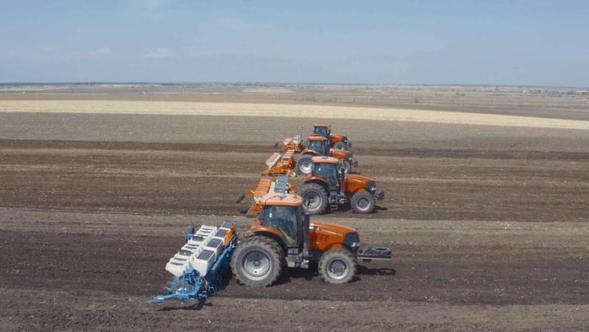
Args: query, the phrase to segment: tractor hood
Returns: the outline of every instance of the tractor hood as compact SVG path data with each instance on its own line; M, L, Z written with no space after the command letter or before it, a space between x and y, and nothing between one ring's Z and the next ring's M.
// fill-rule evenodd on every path
M347 159L352 156L352 152L351 151L343 150L339 150L331 148L330 151L331 156L332 156L338 159L343 160Z
M332 142L346 141L347 139L347 137L345 135L335 134L332 133L330 136Z
M316 250L322 251L322 252L334 246L337 246L342 244L353 249L357 247L359 243L359 237L355 228L336 224L332 224L315 222L311 222L309 235L311 240L311 247Z
M369 177L356 174L345 174L345 184L346 192L350 193L354 193L361 190L368 190L369 185L372 184L375 186L375 180Z

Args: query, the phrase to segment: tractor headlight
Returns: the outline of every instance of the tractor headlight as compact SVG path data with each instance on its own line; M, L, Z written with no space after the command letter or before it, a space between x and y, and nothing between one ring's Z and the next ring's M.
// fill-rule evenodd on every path
M375 181L369 181L367 185L367 190L373 193L375 192L377 188L376 189L376 185Z
M360 240L359 236L357 232L351 232L345 235L343 243L355 253L359 247L360 245Z

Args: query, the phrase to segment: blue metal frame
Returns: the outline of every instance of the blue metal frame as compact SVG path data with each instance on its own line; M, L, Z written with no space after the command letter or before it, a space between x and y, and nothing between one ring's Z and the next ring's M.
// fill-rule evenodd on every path
M226 280L223 275L229 270L231 256L237 241L236 234L219 256L209 271L205 276L201 276L197 271L191 268L182 277L173 277L166 287L163 295L156 296L151 299L150 303L155 304L161 304L167 301L178 300L182 305L189 301L194 300L200 302L204 302L211 296L215 294L225 286ZM191 234L187 234L187 239L191 239Z

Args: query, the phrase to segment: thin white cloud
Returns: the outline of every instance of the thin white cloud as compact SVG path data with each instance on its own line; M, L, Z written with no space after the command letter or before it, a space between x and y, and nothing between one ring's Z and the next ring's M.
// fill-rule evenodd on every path
M157 48L150 51L143 56L144 58L151 59L161 59L174 57L176 55L174 52L167 48Z
M103 56L110 55L111 53L111 49L108 47L102 47L88 52L88 55L93 56Z
M219 18L215 20L215 24L219 27L223 29L235 32L244 32L248 31L252 28L252 24L237 18L225 17L221 18Z
M58 51L58 49L53 47L43 47L40 49L42 52L49 53L54 53Z

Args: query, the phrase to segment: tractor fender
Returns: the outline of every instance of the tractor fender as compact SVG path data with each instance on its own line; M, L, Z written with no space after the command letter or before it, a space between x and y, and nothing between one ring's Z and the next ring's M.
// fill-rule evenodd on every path
M312 183L316 183L326 188L326 190L328 190L327 186L327 182L323 178L310 175L306 175L304 176L303 177L303 183L305 184Z
M272 239L276 241L286 252L287 248L286 244L284 241L280 232L273 228L262 225L259 220L255 220L255 221L251 223L250 229L244 234L245 237L264 236Z
M309 148L305 148L301 153L303 155L308 155L317 156L320 154L316 152L316 151L308 149Z

